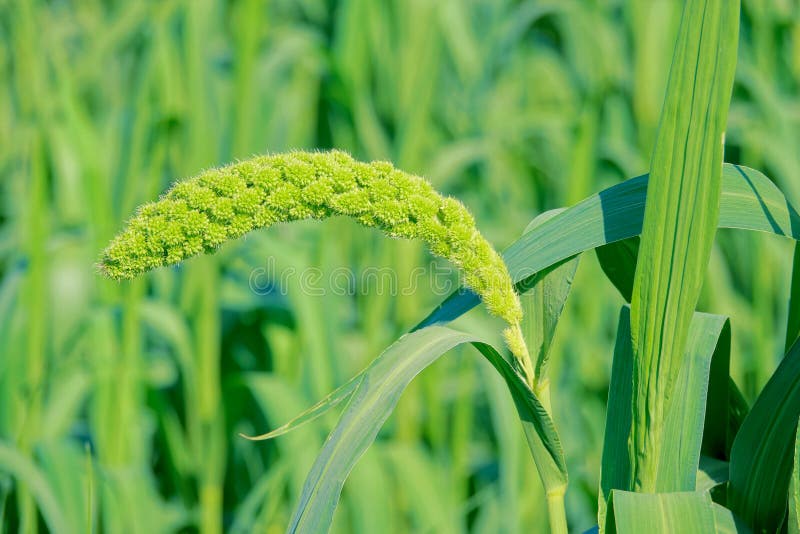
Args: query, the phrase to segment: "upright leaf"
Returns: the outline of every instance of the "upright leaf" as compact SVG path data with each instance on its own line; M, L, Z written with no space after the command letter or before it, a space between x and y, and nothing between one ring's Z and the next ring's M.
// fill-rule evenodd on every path
M726 317L695 312L690 328L686 350L675 384L675 389L666 410L667 430L663 436L664 444L659 462L683 491L695 491L700 455L706 421L706 409L711 371L716 365L715 360L727 359L730 345L730 329ZM635 490L634 470L628 454L628 435L633 422L631 409L633 392L633 352L630 337L630 310L626 305L621 312L613 361L601 471L601 481L599 505L599 523L604 524L605 504L612 490ZM723 425L723 440L727 428Z
M730 321L725 320L718 334L709 372L706 410L703 428L702 447L703 454L718 459L728 459L731 419L739 408L732 400L730 372L731 334ZM719 326L718 321L714 326Z
M800 335L800 243L795 243L795 247L793 265L793 270L790 293L785 350L788 352L789 348Z
M671 68L667 92L651 164L641 243L631 302L631 330L634 353L633 421L629 448L635 489L648 492L682 490L683 473L662 468L660 464L667 434L680 431L681 421L674 421L678 428L665 429L669 399L680 369L692 317L699 295L718 223L722 175L723 137L735 69L739 18L738 1L720 0L690 0L685 3Z
M522 332L534 365L533 390L550 411L549 377L548 373L550 350L556 327L569 294L579 261L579 255L542 272L542 276L535 277L531 285L520 297L523 310ZM561 210L552 210L537 217L526 229L526 233L558 214Z
M800 512L800 426L795 434L792 473L790 483L788 502L789 504L789 513L788 530L789 534L800 534L800 515L797 513Z
M775 531L783 520L786 510L798 418L800 414L800 341L796 341L757 398L736 436L731 450L730 469L730 481L728 491L728 506L756 531Z

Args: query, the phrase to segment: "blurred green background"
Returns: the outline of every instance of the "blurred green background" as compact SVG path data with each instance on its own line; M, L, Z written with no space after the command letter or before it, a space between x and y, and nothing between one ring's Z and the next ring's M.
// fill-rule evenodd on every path
M466 202L489 240L502 249L518 237L532 217L647 171L681 4L678 0L536 1L486 0L199 0L120 1L0 0L0 521L3 531L46 531L45 516L66 532L282 532L309 467L336 418L335 412L272 442L246 442L237 433L260 433L280 425L355 374L441 300L423 281L414 294L392 296L365 286L355 295L310 295L295 283L286 294L250 290L250 276L274 257L277 268L394 268L402 277L432 261L420 245L390 240L343 220L285 225L250 235L215 254L123 284L101 279L93 265L100 251L140 203L153 199L174 180L240 157L295 148L342 148L362 159L385 159L430 179L437 188ZM471 348L446 356L417 379L345 487L334 525L337 532L547 532L543 493L504 385ZM744 0L739 65L727 136L727 158L765 171L797 206L800 201L800 4L795 0ZM610 357L621 298L605 280L592 254L583 260L553 348L554 408L572 476L566 502L572 528L583 530L594 524ZM791 246L779 238L722 231L714 252L700 308L733 316L733 374L749 399L761 388L780 357ZM477 309L456 324L496 340L500 328Z

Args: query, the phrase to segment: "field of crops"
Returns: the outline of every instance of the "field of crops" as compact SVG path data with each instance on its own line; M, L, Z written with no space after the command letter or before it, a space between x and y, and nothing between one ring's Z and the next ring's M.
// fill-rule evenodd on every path
M174 181L239 159L297 149L341 149L362 161L384 160L429 180L436 189L462 201L489 242L501 251L517 240L536 216L648 172L684 2L672 0L240 0L82 1L0 0L0 532L282 532L290 522L305 479L343 405L270 442L245 440L284 424L357 374L458 287L459 273L419 242L392 239L345 218L277 225L228 243L216 252L127 281L106 280L97 266L102 251L142 204L155 199ZM377 438L349 476L333 519L333 533L549 532L548 503L507 386L473 347L454 348L413 380ZM565 511L571 531L582 532L598 523L597 508L611 367L623 299L592 253L582 255L550 349L550 396L569 474ZM773 180L793 206L800 206L800 8L797 0L742 0L736 73L725 138L725 161L757 169ZM721 229L715 240L697 310L731 317L730 374L749 403L756 398L784 356L794 241L773 235ZM502 321L479 306L450 325L502 347Z

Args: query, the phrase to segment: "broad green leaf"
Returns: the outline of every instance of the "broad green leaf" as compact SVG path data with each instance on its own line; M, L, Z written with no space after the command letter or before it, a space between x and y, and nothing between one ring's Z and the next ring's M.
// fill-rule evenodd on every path
M649 494L637 493L615 490L611 494L605 532L623 534L633 534L643 532L650 534L671 534L677 532L684 534L705 534L717 532L716 516L711 498L707 493L693 492L684 492Z
M712 414L707 413L707 400L711 392L709 388L711 371L717 360L729 360L730 348L730 326L727 317L697 312L693 315L689 330L685 351L671 397L667 401L664 441L660 460L658 486L674 485L681 491L695 490L696 476L706 427ZM720 424L719 429L724 440L726 427Z
M690 329L685 358L676 381L674 391L667 408L667 423L683 422L680 431L664 434L664 446L659 463L662 468L671 472L673 478L679 482L682 491L694 491L701 449L710 371L714 365L714 360L728 358L730 329L726 318L709 314L695 313ZM628 435L632 424L633 368L633 355L630 334L630 307L624 306L621 311L614 354L607 412L606 430L602 459L598 522L603 525L606 502L613 489L630 491L634 489L633 471L628 453Z
M598 504L598 525L605 525L608 502L613 489L629 490L633 488L632 472L627 449L627 442L631 424L632 378L632 367L633 355L630 340L630 308L626 305L621 309L612 363L606 419L601 465L601 474Z
M738 1L720 0L691 0L685 3L651 164L643 227L631 302L631 332L634 358L633 417L629 446L635 491L686 491L687 478L681 464L664 463L664 451L672 433L687 432L682 418L669 420L668 405L680 372L693 314L699 297L718 223L722 183L723 139L736 62L739 16Z
M450 349L458 345L470 342L495 366L509 386L543 480L566 482L566 467L561 446L549 415L522 378L496 350L466 334L438 326L430 326L405 335L380 355L365 371L336 426L327 439L308 476L289 528L289 532L327 532L345 480L359 458L374 440L383 423L393 410L402 392L416 375Z
M800 243L796 243L795 247L793 263L793 270L790 293L789 304L785 350L787 353L791 346L800 336Z
M512 277L518 288L526 286L532 275L582 252L639 235L641 231L648 186L648 175L643 175L608 188L559 213L522 236L505 251L504 257ZM765 232L800 240L800 216L773 182L759 171L738 165L724 164L718 227ZM460 288L446 299L419 324L417 328L454 320L479 304L479 298L468 289Z
M788 530L789 534L796 534L800 533L800 517L797 512L800 511L800 426L795 434L793 457L792 473L790 482L788 499L789 509Z
M570 291L580 257L576 256L542 272L541 276L535 277L532 284L520 297L524 314L522 324L523 336L534 363L533 389L550 412L550 402L548 369L549 365L550 348L557 324ZM537 217L527 228L527 232L564 210L552 210Z
M447 351L458 345L473 341L472 336L440 327L431 327L403 336L383 353L369 366L351 397L337 425L331 433L311 469L287 532L327 532L345 480L357 461L374 440L382 425L391 413L404 389L417 374Z
M626 302L630 302L632 297L634 279L640 239L638 237L634 237L603 245L595 249L596 254L601 267L608 278L626 300Z
M730 469L730 482L728 490L728 506L756 531L775 531L782 522L786 510L797 422L800 415L800 343L796 341L754 403L737 434L731 450Z

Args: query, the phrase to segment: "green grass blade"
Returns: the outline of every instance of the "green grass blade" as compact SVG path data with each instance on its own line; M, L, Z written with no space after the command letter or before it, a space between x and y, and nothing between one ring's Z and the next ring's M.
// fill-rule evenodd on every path
M272 439L287 433L321 416L331 408L350 398L352 394L359 386L364 374L363 372L352 378L315 404L302 412L283 425L269 432L255 436L240 435L247 439L256 441Z
M551 417L541 402L527 384L524 378L490 345L483 343L474 343L475 347L485 356L505 380L513 399L522 423L524 432L546 491L557 492L566 488L568 480L566 463L560 440Z
M598 525L605 525L608 501L614 489L630 490L633 486L630 461L627 451L627 439L631 425L632 369L633 354L630 339L630 308L626 305L621 309L613 358L606 418L606 429L614 429L605 431L601 465L601 476L598 500Z
M730 331L726 317L696 313L691 324L685 357L675 384L675 391L666 413L668 426L681 420L680 432L665 432L663 453L660 462L685 491L694 491L702 443L710 370L715 366L715 359L728 359L730 346ZM621 311L613 362L608 404L605 439L602 458L598 522L603 525L606 511L606 503L613 490L632 491L635 487L634 473L628 453L628 435L633 422L631 409L633 393L633 352L630 335L630 308L626 305Z
M534 279L532 284L520 297L523 310L522 332L534 365L533 389L536 394L545 404L546 408L550 411L550 399L548 370L551 345L557 324L571 289L573 280L579 263L579 255L554 267ZM526 233L556 215L561 210L552 210L537 217L527 228Z
M336 427L331 433L308 476L287 532L327 532L345 480L357 461L374 440L382 425L391 413L405 388L416 375L447 351L458 345L475 340L470 335L440 327L430 327L404 336L384 352L370 365L352 396Z
M793 263L793 270L790 293L785 350L787 353L791 346L800 336L800 244L795 243L795 247Z
M725 320L719 330L710 367L708 381L707 401L705 413L705 421L703 426L702 453L713 458L727 459L729 450L729 434L731 414L735 409L732 405L730 370L731 340L731 330L730 321ZM720 326L717 320L712 327L716 328Z
M631 303L631 330L634 358L633 419L629 447L635 489L643 492L688 490L682 465L663 466L665 447L671 433L682 432L682 419L669 421L667 414L669 400L680 370L693 313L698 300L718 224L722 179L723 136L735 70L739 19L738 3L721 0L693 0L685 4L672 63L666 97L652 159L641 241Z
M730 458L730 451L734 440L750 409L748 402L732 378L729 378L728 391L729 398L728 425L728 433L726 449L726 456Z
M13 475L19 483L24 484L35 500L46 524L52 532L61 532L68 525L67 518L53 489L39 467L29 458L5 443L0 443L0 471Z
M795 430L800 412L800 343L796 341L756 400L738 432L732 446L730 464L730 482L728 492L728 506L756 531L775 531L780 525L786 511L787 497L791 474Z
M797 514L800 509L800 427L795 433L792 472L790 481L788 502L789 508L788 530L789 534L796 534L800 533L800 515Z
M660 464L669 481L658 480L659 485L667 485L675 483L683 490L694 490L705 428L710 418L707 409L707 400L710 394L710 383L711 371L717 361L729 360L730 350L730 326L727 317L695 312L690 325L685 352L666 414L666 430Z
M563 493L567 483L566 464L560 442L551 419L542 404L527 385L523 377L490 345L477 341L469 335L443 327L431 326L406 335L381 354L364 372L343 413L316 460L307 478L288 532L325 532L329 528L344 481L358 460L375 438L383 423L393 410L401 394L415 376L451 348L471 341L499 372L509 386L541 477L549 491Z
M649 177L645 175L628 180L589 197L578 204L559 213L522 236L505 251L504 258L517 288L523 287L531 275L580 253L611 243L637 236L641 233ZM765 232L800 240L800 215L773 182L759 171L736 165L724 164L720 205L719 227ZM477 305L480 301L472 291L461 289L446 299L419 324L417 328L453 320Z

